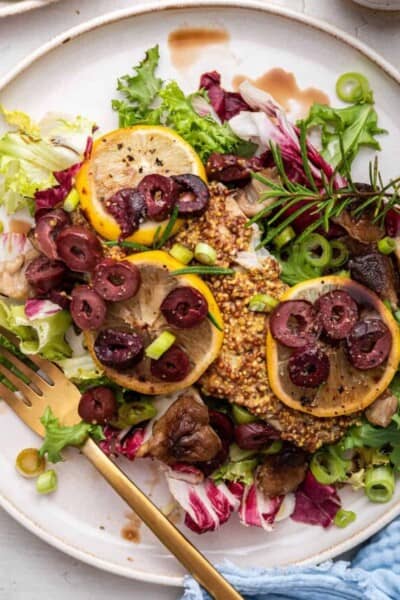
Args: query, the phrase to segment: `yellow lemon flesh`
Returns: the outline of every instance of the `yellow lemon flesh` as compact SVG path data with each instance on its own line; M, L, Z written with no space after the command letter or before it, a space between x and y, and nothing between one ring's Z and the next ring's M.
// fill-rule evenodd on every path
M271 387L276 396L286 405L299 411L311 414L318 417L333 417L350 414L365 409L386 390L397 370L400 359L400 337L398 324L382 301L370 290L348 278L335 276L328 276L303 282L291 288L281 297L281 301L305 299L313 303L322 295L333 290L343 290L350 294L364 309L378 317L386 324L392 334L392 346L388 357L382 365L368 370L358 370L348 361L345 348L342 344L337 347L325 344L323 349L328 355L330 362L330 373L327 381L317 388L298 387L291 382L288 372L288 361L292 351L275 340L269 330L267 337L267 361L268 375Z
M109 378L124 387L145 394L155 395L172 393L190 386L199 378L219 354L223 340L223 324L222 317L211 291L203 280L195 275L172 276L171 271L181 269L184 265L163 251L151 251L130 255L125 258L133 263L140 269L141 283L138 293L128 301L109 303L106 320L100 330L85 332L86 342L93 357ZM176 343L187 353L192 367L185 379L178 382L171 382L160 380L153 376L150 370L150 359L145 356L137 365L127 370L121 371L116 368L105 367L98 360L94 351L94 343L98 333L109 327L132 328L142 334L146 347L164 331L170 331L176 338ZM168 293L180 286L191 286L200 292L207 302L209 313L221 328L219 329L207 318L197 325L188 329L177 328L167 323L160 311L160 305Z
M77 176L76 186L80 196L80 206L97 233L107 240L117 240L120 235L120 228L115 219L105 210L104 202L119 190L136 187L145 175L158 174L167 176L191 173L206 180L205 169L199 157L190 145L171 129L161 126L139 126L117 129L95 140L90 158L84 162ZM160 234L164 230L168 221L158 222L147 220L126 240L146 245L152 244L156 230L160 227ZM177 232L184 222L180 218L176 223L173 233Z

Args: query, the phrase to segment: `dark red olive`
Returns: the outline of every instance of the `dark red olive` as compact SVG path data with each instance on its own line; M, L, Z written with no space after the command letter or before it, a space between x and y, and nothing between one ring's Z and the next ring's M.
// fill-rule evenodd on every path
M238 425L235 428L235 440L237 444L241 449L250 450L256 450L260 449L271 441L280 439L279 432L274 427L267 423L263 421Z
M94 270L92 283L94 288L99 295L106 300L112 302L127 300L135 295L140 287L141 281L140 271L136 265L128 261L116 261L107 257L97 264Z
M178 207L180 215L184 217L197 217L204 213L207 209L209 204L210 194L208 187L200 177L192 174L184 174L182 175L174 176L173 179L178 185L179 193L176 203Z
M319 333L316 318L315 310L310 302L303 300L282 301L272 312L269 321L269 325L272 336L278 341L287 347L296 348L302 347L316 339Z
M380 365L386 360L390 352L392 344L392 334L384 322L376 318L366 318L356 323L347 339L348 356L351 363L354 367L360 370L364 370L371 369Z
M47 295L48 299L54 303L59 305L62 309L69 309L70 305L70 297L66 291L60 288L56 288L49 291Z
M229 416L218 411L214 410L209 410L209 414L210 424L220 438L222 442L228 445L234 440L234 426L232 421Z
M70 311L74 322L80 329L85 330L98 329L103 323L106 316L106 305L103 299L98 295L96 291L86 285L81 285L74 288L71 295Z
M400 236L400 212L394 209L390 209L386 214L385 221L385 227L387 235L394 238Z
M318 318L324 330L329 337L335 340L345 339L348 335L358 319L358 305L348 292L341 290L334 290L321 296L315 304L315 308L318 314Z
M178 345L174 344L157 360L151 360L150 370L153 376L161 380L168 382L177 382L183 380L188 374L190 370L190 362L188 356Z
M98 386L96 387L90 388L83 393L79 403L78 412L83 421L95 424L104 425L114 417L117 411L117 401L113 390L105 386Z
M138 191L143 194L149 219L157 221L162 221L169 217L177 198L178 188L172 178L161 175L154 174L145 176L138 185Z
M52 260L42 255L41 255L30 262L26 270L25 275L28 282L33 288L37 294L42 295L47 294L51 289L59 286L63 279L66 270L64 265L60 261Z
M189 286L183 286L174 289L164 299L160 307L161 312L168 323L178 328L189 328L197 326L207 317L208 311L208 306L207 302L202 294L194 288Z
M328 380L330 369L330 364L328 356L322 349L317 346L307 346L296 350L290 357L288 363L288 368L289 376L293 384L300 387L317 387Z
M105 208L114 218L120 227L121 231L121 238L125 238L130 236L137 230L146 217L146 205L144 195L135 188L126 188L118 191L112 196L105 201Z
M97 337L94 344L94 351L99 361L106 366L122 369L126 369L132 367L143 358L144 348L144 343L141 335L133 330L129 331L112 328L108 328L100 332Z
M102 258L102 250L100 242L95 234L91 231L81 226L74 225L66 228L60 232L56 240L57 250L60 257L72 271L83 272L88 272L92 271L97 262Z
M34 235L40 251L50 259L55 260L59 258L55 240L62 229L70 224L70 218L67 212L61 209L56 209L42 215L35 228Z

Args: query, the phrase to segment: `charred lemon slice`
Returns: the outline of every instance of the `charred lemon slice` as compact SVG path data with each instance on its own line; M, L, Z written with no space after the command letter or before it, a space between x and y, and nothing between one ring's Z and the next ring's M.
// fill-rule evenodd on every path
M388 387L398 367L400 359L400 338L398 325L390 312L379 298L372 291L346 277L328 276L307 281L294 286L283 295L280 304L271 315L267 340L267 366L269 379L272 390L283 403L292 408L319 417L332 417L349 414L365 409Z
M115 130L95 140L90 158L82 165L77 177L76 186L80 196L80 205L95 230L105 239L114 240L120 236L121 230L113 216L106 211L105 202L118 191L128 188L135 188L146 175L155 174L167 176L171 175L192 174L206 180L205 170L200 159L192 147L176 133L167 127L143 125ZM161 234L168 221L157 222L146 219L140 226L127 240L150 246L159 226ZM184 221L177 220L173 234L178 230Z
M106 320L98 330L85 332L88 347L94 359L101 367L109 378L124 387L145 394L155 395L171 393L188 387L198 380L207 368L218 357L223 341L223 320L209 287L196 275L174 276L173 271L182 268L182 264L163 251L150 251L129 256L125 259L136 265L140 272L141 283L137 294L128 300L110 303L107 310ZM96 342L101 334L110 331L135 331L141 336L145 350L142 359L132 367L122 369L117 366L106 366L100 361L96 347ZM158 362L146 354L146 349L157 340L161 340L168 336L161 336L165 331L174 337L174 343ZM196 309L202 313L202 318L198 322L196 312L189 310L193 297L196 303ZM170 355L171 371L167 372L160 367L168 367L166 358ZM182 378L175 368L183 369L186 374ZM173 364L177 360L179 364Z

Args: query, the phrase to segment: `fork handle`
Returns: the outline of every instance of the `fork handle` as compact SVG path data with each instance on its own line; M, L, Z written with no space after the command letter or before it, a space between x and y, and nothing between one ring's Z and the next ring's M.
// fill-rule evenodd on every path
M90 437L81 450L98 471L117 493L152 531L163 544L208 592L217 600L244 600L241 596L211 564L187 539L150 500L101 450Z

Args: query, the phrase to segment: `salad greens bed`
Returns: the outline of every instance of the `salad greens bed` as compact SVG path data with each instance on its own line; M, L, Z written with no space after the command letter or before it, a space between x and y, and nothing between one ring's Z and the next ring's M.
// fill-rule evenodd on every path
M261 194L260 203L273 199L248 222L258 225L262 233L260 245L266 246L281 264L283 280L290 285L329 273L350 274L342 270L348 258L347 250L339 241L325 239L333 218L354 207L351 202L357 198L356 215L375 206L374 221L381 224L398 202L397 180L383 184L376 159L369 168L371 190L362 194L352 181L351 165L363 147L381 150L377 136L386 133L379 125L372 91L365 77L355 72L340 77L337 84L338 97L348 104L340 109L314 103L306 118L292 126L274 101L255 89L244 88L242 98L217 86L186 95L176 81L163 81L157 74L160 50L155 46L147 51L141 63L117 81L119 97L111 102L121 127L144 124L168 126L181 135L196 151L204 163L213 153L234 155L247 158L266 149L271 150L280 181L255 173L253 178L270 188ZM56 363L82 392L100 384L113 388L118 398L118 419L103 428L83 422L73 427L62 426L49 408L41 418L47 435L39 453L53 463L60 461L65 446L81 446L90 434L107 452L123 454L131 459L159 414L157 401L120 388L106 378L86 350L82 335L73 325L69 311L49 300L33 299L20 303L1 297L0 302L0 325L18 337L20 344L17 348L0 334L0 343L28 362L27 354L37 354ZM79 200L73 187L73 175L61 177L60 172L75 170L83 160L97 125L86 118L49 114L39 123L33 122L28 115L1 107L2 116L13 129L0 137L0 206L6 219L17 213L33 215L40 199L56 196L61 206L70 211L76 208ZM372 502L387 502L393 497L396 473L400 470L400 407L388 427L377 427L361 418L359 424L352 426L338 443L321 448L311 456L309 473L296 501L295 513L313 512L308 522L345 527L355 519L354 513L342 509L334 485L350 484L356 490L362 488ZM203 485L210 499L223 495L229 514L236 508L238 493L242 493L241 516L243 522L268 528L280 510L282 501L265 503L254 488L254 471L265 457L281 452L282 442L277 440L265 445L262 451L244 450L231 443L227 460L210 473ZM200 532L214 529L225 520L210 507L204 521L195 521L198 516L182 490L188 482L170 483L171 489L187 512L187 525ZM0 258L5 262L26 253L27 237L3 232L0 236ZM207 400L210 408L226 414L238 425L258 421L243 408ZM318 216L299 233L295 228L296 220L312 212ZM228 118L230 103L245 102L248 109ZM311 147L307 135L311 132L319 134L320 152ZM400 375L396 375L390 388L400 401ZM269 298L258 298L251 309L265 311ZM44 484L44 492L55 490L54 477L50 484ZM195 483L197 470L193 468L191 486ZM156 244L161 248L169 234ZM199 267L201 275L207 273L207 268ZM15 388L2 376L2 383Z

